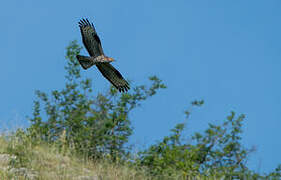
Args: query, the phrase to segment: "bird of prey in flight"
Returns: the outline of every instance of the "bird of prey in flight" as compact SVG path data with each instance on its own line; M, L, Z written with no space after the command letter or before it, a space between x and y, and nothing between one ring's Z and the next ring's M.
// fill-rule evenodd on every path
M130 89L129 84L122 76L120 72L111 65L110 63L114 61L114 59L106 56L103 51L101 43L94 26L92 22L91 24L88 19L81 19L78 24L79 24L80 29L83 43L87 50L90 56L91 57L79 55L76 56L80 64L83 68L83 69L87 69L94 65L96 65L99 70L106 79L111 82L111 84L121 92L125 92L129 90Z

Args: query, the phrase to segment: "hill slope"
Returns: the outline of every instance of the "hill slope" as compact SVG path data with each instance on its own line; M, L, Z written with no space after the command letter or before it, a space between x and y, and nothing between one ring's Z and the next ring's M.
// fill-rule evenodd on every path
M125 165L118 165L107 162L95 162L85 158L81 157L67 149L63 152L59 152L58 144L50 145L43 144L33 145L25 139L21 139L11 136L0 136L0 179L47 179L61 179L59 180L68 179L88 180L109 179L151 179L146 176L144 171L138 171Z

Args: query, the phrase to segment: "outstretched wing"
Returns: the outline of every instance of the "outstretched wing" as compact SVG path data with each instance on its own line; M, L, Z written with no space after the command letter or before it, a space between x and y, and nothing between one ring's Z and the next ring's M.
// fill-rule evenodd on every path
M94 26L92 22L91 24L88 19L82 19L81 21L80 19L79 25L82 36L83 43L87 50L90 55L90 56L95 57L99 56L104 54L103 51L102 47L101 42L97 34Z
M110 81L113 86L117 88L120 92L125 92L129 90L130 89L129 84L122 76L120 72L113 67L110 63L102 63L95 65L97 66L99 70L106 79Z

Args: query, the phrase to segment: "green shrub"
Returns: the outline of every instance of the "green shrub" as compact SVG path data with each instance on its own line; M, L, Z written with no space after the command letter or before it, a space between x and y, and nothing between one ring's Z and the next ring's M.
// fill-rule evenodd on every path
M280 178L280 167L275 172L268 175L262 176L252 171L247 168L247 160L250 153L254 151L254 148L248 149L242 146L241 141L242 125L245 115L235 116L235 112L231 112L222 125L217 125L209 124L209 128L204 131L204 133L196 133L192 136L191 141L184 140L183 131L185 127L186 123L177 124L174 129L171 130L172 134L169 136L163 138L163 140L151 146L146 150L139 153L139 157L135 162L141 166L146 166L151 175L157 177L161 176L172 177L178 176L184 179L196 177L204 178L212 178L216 179L220 178L227 179L257 179L266 178L276 179ZM194 106L199 106L203 105L204 101L195 101L191 103ZM190 113L186 112L187 117L189 117Z
M7 149L10 153L15 154L20 158L15 161L13 165L24 166L30 163L31 150L26 148L32 148L44 144L48 146L56 147L56 150L64 155L74 153L95 161L114 161L113 165L118 165L122 164L130 167L130 170L135 169L141 169L135 173L146 171L152 179L280 179L281 175L281 165L274 171L270 173L262 175L255 172L247 168L247 160L255 148L246 148L241 144L242 125L245 115L237 115L233 112L225 119L221 125L209 124L209 127L202 133L194 133L189 141L185 139L183 132L187 124L183 123L177 124L171 131L171 135L165 137L159 142L153 145L139 153L137 158L130 158L134 155L127 146L128 139L132 133L133 130L130 123L129 113L149 97L155 95L158 90L167 87L155 76L149 78L151 85L148 87L143 85L134 87L127 93L120 94L112 86L107 92L99 93L94 97L91 78L82 78L80 74L80 68L75 56L80 53L81 47L74 40L67 48L66 82L65 87L61 90L54 90L50 94L40 91L36 91L37 98L34 102L33 117L30 118L31 126L25 131L17 131L15 140L20 141L16 146L11 146ZM202 106L205 101L194 101L191 106ZM190 111L185 111L187 118L190 116Z
M113 160L122 158L128 153L124 145L128 142L128 138L132 133L132 128L129 119L129 113L135 108L144 100L153 95L160 89L166 87L156 76L150 77L151 86L147 87L143 85L134 87L129 93L118 93L116 89L111 87L108 92L100 93L95 97L91 94L93 93L91 79L81 77L80 72L81 68L75 56L80 52L81 48L74 40L67 48L67 53L66 58L68 62L65 68L67 72L66 77L66 85L61 91L55 90L51 92L51 95L40 91L36 91L37 99L34 103L34 107L33 116L30 120L32 124L28 129L29 134L35 139L39 139L48 142L55 142L63 133L65 137L65 143L69 146L73 146L78 151L91 157L96 159L104 156L109 157ZM45 110L42 116L42 110ZM43 109L41 107L43 103Z

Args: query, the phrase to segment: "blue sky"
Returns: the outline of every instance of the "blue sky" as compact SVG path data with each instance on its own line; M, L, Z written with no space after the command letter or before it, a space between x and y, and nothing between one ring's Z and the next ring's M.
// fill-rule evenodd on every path
M79 29L77 23L81 17L88 17L95 25L101 39L105 53L118 61L113 64L127 78L132 80L134 85L147 84L149 75L156 75L165 82L168 88L160 92L154 97L144 102L142 106L131 114L134 132L131 142L141 146L150 144L169 134L169 130L176 124L184 120L184 110L188 108L191 101L195 99L204 99L206 103L203 107L194 111L188 123L186 134L204 130L209 123L220 123L232 111L246 114L243 138L243 144L249 147L255 145L258 151L249 158L249 166L253 169L260 172L268 172L281 163L281 143L280 138L281 118L281 85L280 81L281 73L281 22L281 0L247 0L223 1L215 0L189 1L183 0L173 1L157 0L132 1L126 0L118 1L114 0L96 1L92 0L84 1L60 1L13 0L2 2L0 8L1 27L0 40L1 62L0 69L0 81L1 85L0 96L0 128L8 128L27 125L26 115L31 115L34 97L34 91L38 89L48 92L55 89L61 89L64 85L65 48L71 40L77 40L82 45ZM101 92L108 88L109 84L95 68L83 74L93 78L95 92ZM82 54L88 54L83 50Z

